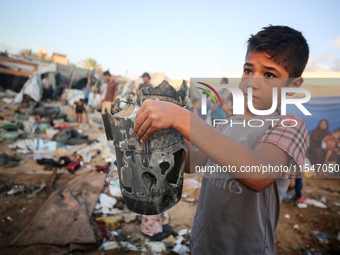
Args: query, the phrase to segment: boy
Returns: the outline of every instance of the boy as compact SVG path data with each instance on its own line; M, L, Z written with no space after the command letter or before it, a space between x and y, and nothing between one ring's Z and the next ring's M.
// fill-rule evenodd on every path
M278 114L279 106L271 116L256 116L249 110L247 102L248 92L248 87L252 89L252 102L255 109L264 111L272 107L272 89L277 87L280 103L280 88L285 87L300 87L303 82L301 75L308 60L309 50L306 40L299 31L283 26L269 26L249 38L244 69L240 87L245 95L245 114L228 118L242 123L251 120L263 121L267 119L281 119L278 121L254 128L250 127L224 125L218 130L211 127L196 116L181 108L170 103L150 100L146 100L138 111L134 129L141 142L146 142L154 132L169 128L174 128L199 150L190 150L190 158L191 164L186 170L193 169L192 162L199 166L232 166L239 171L235 174L233 172L205 175L211 178L203 178L201 190L193 226L190 236L193 254L275 254L274 234L278 222L281 202L288 187L290 180L271 173L265 174L241 174L240 170L244 167L256 167L269 166L276 167L302 165L306 150L307 130L302 120L294 116L284 117ZM279 174L285 177L297 177L292 174ZM283 126L282 117L285 121L289 128ZM287 123L294 122L295 126Z
M84 101L85 100L81 99L77 102L75 110L76 114L76 121L79 127L80 124L82 124L82 116L83 112L85 112L86 122L88 125L88 117L85 106L84 105Z

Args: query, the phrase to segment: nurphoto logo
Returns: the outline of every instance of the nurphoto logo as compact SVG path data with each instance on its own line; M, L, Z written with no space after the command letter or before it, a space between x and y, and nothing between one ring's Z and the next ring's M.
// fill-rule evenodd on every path
M201 115L207 115L207 94L211 97L215 105L217 105L214 95L208 90L210 90L215 94L221 105L222 105L222 101L219 95L215 89L221 89L225 88L229 90L233 97L233 115L244 115L245 111L244 106L244 95L241 89L235 86L227 84L218 84L213 87L205 83L201 82L197 82L197 83L206 87L206 88L197 87L197 88L206 92L201 94ZM294 105L305 115L312 115L303 105L303 103L307 103L311 98L311 94L309 90L303 88L283 87L282 86L281 91L280 99L281 97L280 107L279 107L281 115L287 115L287 105L290 104ZM275 87L272 88L272 104L270 108L265 110L261 110L255 109L252 101L253 89L252 87L248 87L247 90L248 97L247 98L247 104L249 111L255 115L262 116L270 115L274 113L278 108L278 89ZM249 127L259 127L263 126L264 122L263 120L256 119L252 119L247 122ZM213 126L224 124L230 122L226 119L213 119ZM287 93L295 93L304 94L306 97L292 98L287 98ZM286 127L293 127L297 125L296 121L292 119L289 125L282 123L280 124ZM241 123L230 123L232 127L232 125L242 124L244 126L246 125L245 120ZM273 123L279 119L266 119L265 121L270 121ZM287 118L283 122L289 121Z

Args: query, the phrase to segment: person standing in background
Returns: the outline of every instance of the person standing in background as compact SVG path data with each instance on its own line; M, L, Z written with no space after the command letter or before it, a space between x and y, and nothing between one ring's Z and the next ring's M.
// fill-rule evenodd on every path
M48 78L48 74L45 74L45 75L42 81L42 89L43 91L42 96L42 100L45 100L47 96L47 91L48 91L50 86L49 83Z
M115 103L117 96L118 92L117 88L117 84L114 79L111 75L109 71L105 71L104 74L105 79L107 84L107 89L103 104L102 105L102 114L106 113L105 112L105 108L108 108L110 111L111 109L111 105Z
M150 77L149 73L145 72L141 77L143 78L143 83L139 85L137 92L137 103L139 104L141 103L139 98L140 94L140 90L145 87L149 87L153 85L150 82L151 77Z
M222 91L218 93L221 99L222 103L222 106L219 101L220 100L216 100L216 105L211 107L211 111L210 115L212 123L213 126L214 120L215 119L226 119L224 118L228 117L227 112L225 111L223 106L226 104L227 104L227 99L230 93L227 88L222 88ZM220 84L228 84L228 78L224 77L223 77L220 82ZM228 104L230 101L229 99Z
M85 95L84 104L87 106L88 105L89 95L91 91L90 84L88 83L87 82L86 87L83 88L83 91Z
M318 127L313 130L310 137L310 145L308 153L309 158L312 164L323 164L325 159L325 151L321 148L323 138L324 138L330 134L328 121L324 119L321 119L319 123Z

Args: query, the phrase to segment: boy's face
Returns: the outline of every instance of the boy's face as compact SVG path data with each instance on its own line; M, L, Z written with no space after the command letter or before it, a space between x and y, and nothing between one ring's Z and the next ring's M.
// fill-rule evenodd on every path
M266 110L271 108L273 95L272 89L276 87L278 96L278 105L281 101L281 87L293 86L292 84L293 82L288 85L289 74L284 67L273 61L267 53L263 52L248 52L244 66L242 79L240 85L240 87L243 92L245 96L245 106L246 114L254 115L249 111L247 102L248 100L247 93L248 87L252 88L252 100L254 108L258 110Z

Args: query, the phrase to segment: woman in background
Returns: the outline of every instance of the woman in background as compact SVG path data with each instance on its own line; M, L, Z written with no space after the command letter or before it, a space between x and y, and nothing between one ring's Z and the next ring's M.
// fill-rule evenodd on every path
M309 158L312 164L323 164L325 159L325 152L322 148L321 146L323 138L324 138L330 134L328 121L324 119L322 119L319 123L318 127L313 130L310 137Z

